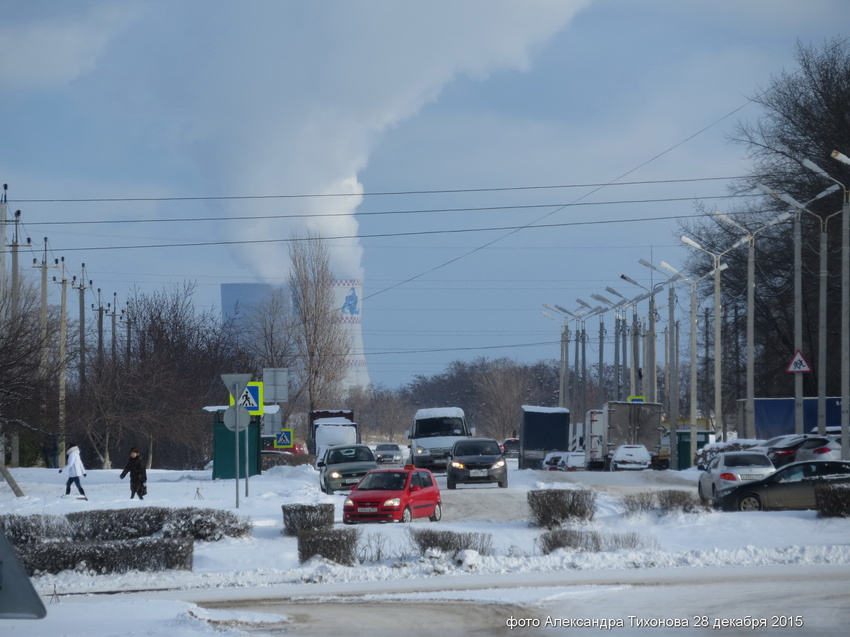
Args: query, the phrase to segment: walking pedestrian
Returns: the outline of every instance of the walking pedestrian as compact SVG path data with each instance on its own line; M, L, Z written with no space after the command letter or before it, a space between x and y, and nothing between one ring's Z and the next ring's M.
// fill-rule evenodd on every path
M127 463L120 476L122 480L129 472L130 476L131 500L138 493L139 500L143 500L143 496L147 494L146 479L146 471L143 459L140 457L138 448L134 447L130 449L130 455Z
M80 495L84 499L88 499L85 494L80 482L80 476L87 477L85 468L80 458L80 453L79 448L75 445L71 445L68 450L67 465L63 468L68 470L68 478L66 484L66 491L65 495L69 495L72 483L76 485ZM63 473L63 469L59 469L59 473Z

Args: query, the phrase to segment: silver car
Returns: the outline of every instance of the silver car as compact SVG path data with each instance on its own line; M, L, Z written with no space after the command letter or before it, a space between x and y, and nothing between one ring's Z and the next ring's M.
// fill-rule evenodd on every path
M774 472L775 468L766 454L752 451L721 452L706 465L697 466L701 471L698 484L698 493L701 501L706 502L715 499L719 491L731 487L737 486L750 481L759 480Z
M798 462L814 460L841 460L841 443L840 436L831 436L814 436L809 438L797 451L795 459Z

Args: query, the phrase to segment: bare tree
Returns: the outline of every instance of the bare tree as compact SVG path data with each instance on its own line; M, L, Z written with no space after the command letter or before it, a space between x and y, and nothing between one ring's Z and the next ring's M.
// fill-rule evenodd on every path
M347 372L346 360L351 348L350 338L340 325L338 318L340 309L334 306L333 289L334 278L330 270L328 250L320 236L309 231L303 239L296 236L290 245L290 259L291 263L290 286L295 307L297 328L299 333L297 344L302 382L302 390L306 391L309 409L313 410L335 397Z
M825 42L822 47L797 45L797 68L774 77L767 88L750 99L763 107L763 114L756 122L740 124L732 140L747 146L754 163L752 174L735 184L734 193L753 193L756 183L762 183L778 193L788 194L802 202L810 201L831 183L801 165L803 158L813 161L843 183L850 183L850 168L828 158L833 149L850 149L850 40L844 38ZM789 396L793 390L791 375L776 373L787 365L794 348L793 325L793 253L792 232L780 225L760 233L756 242L755 333L756 374L755 385L757 396ZM800 217L803 234L803 285L804 349L809 352L817 351L819 269L818 238L821 224L810 214ZM729 251L722 259L729 266L722 276L724 324L732 324L735 316L746 317L747 255L744 249ZM741 395L734 379L742 377L743 357L739 330L727 329L723 347L724 412L733 413L733 401ZM727 250L742 233L706 215L698 223L682 224L682 229L710 251L717 253ZM760 228L789 206L768 197L729 209L725 213L751 231ZM827 350L836 352L840 347L840 258L829 258ZM821 217L841 210L840 192L810 203L808 208ZM836 395L840 378L837 356L827 357L827 393ZM714 266L706 254L694 252L689 259L689 269L700 277ZM837 221L827 226L829 255L840 252L840 226ZM804 375L804 394L814 395L818 381L815 373ZM711 298L711 277L706 278L700 291L703 297Z

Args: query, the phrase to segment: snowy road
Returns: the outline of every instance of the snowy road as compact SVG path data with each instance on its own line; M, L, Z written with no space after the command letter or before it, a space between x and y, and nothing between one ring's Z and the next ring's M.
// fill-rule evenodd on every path
M353 625L375 637L386 635L500 635L599 634L599 628L578 629L553 626L556 620L621 620L624 625L611 630L616 635L686 634L691 635L838 635L850 624L850 566L777 566L748 569L731 568L626 570L522 574L510 578L489 576L437 577L427 580L292 586L279 589L249 589L222 591L213 595L208 591L183 594L182 599L210 608L280 614L291 620L279 629L299 635L345 634ZM688 622L688 627L664 628L647 625L659 620ZM764 628L734 627L734 622L744 622L748 618L766 621ZM509 629L510 618L540 625Z

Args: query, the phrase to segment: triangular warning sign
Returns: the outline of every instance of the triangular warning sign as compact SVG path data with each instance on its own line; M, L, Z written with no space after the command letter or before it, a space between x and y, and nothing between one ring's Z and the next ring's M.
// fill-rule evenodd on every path
M786 371L789 373L798 373L811 372L812 370L810 366L803 356L800 350L797 350Z

